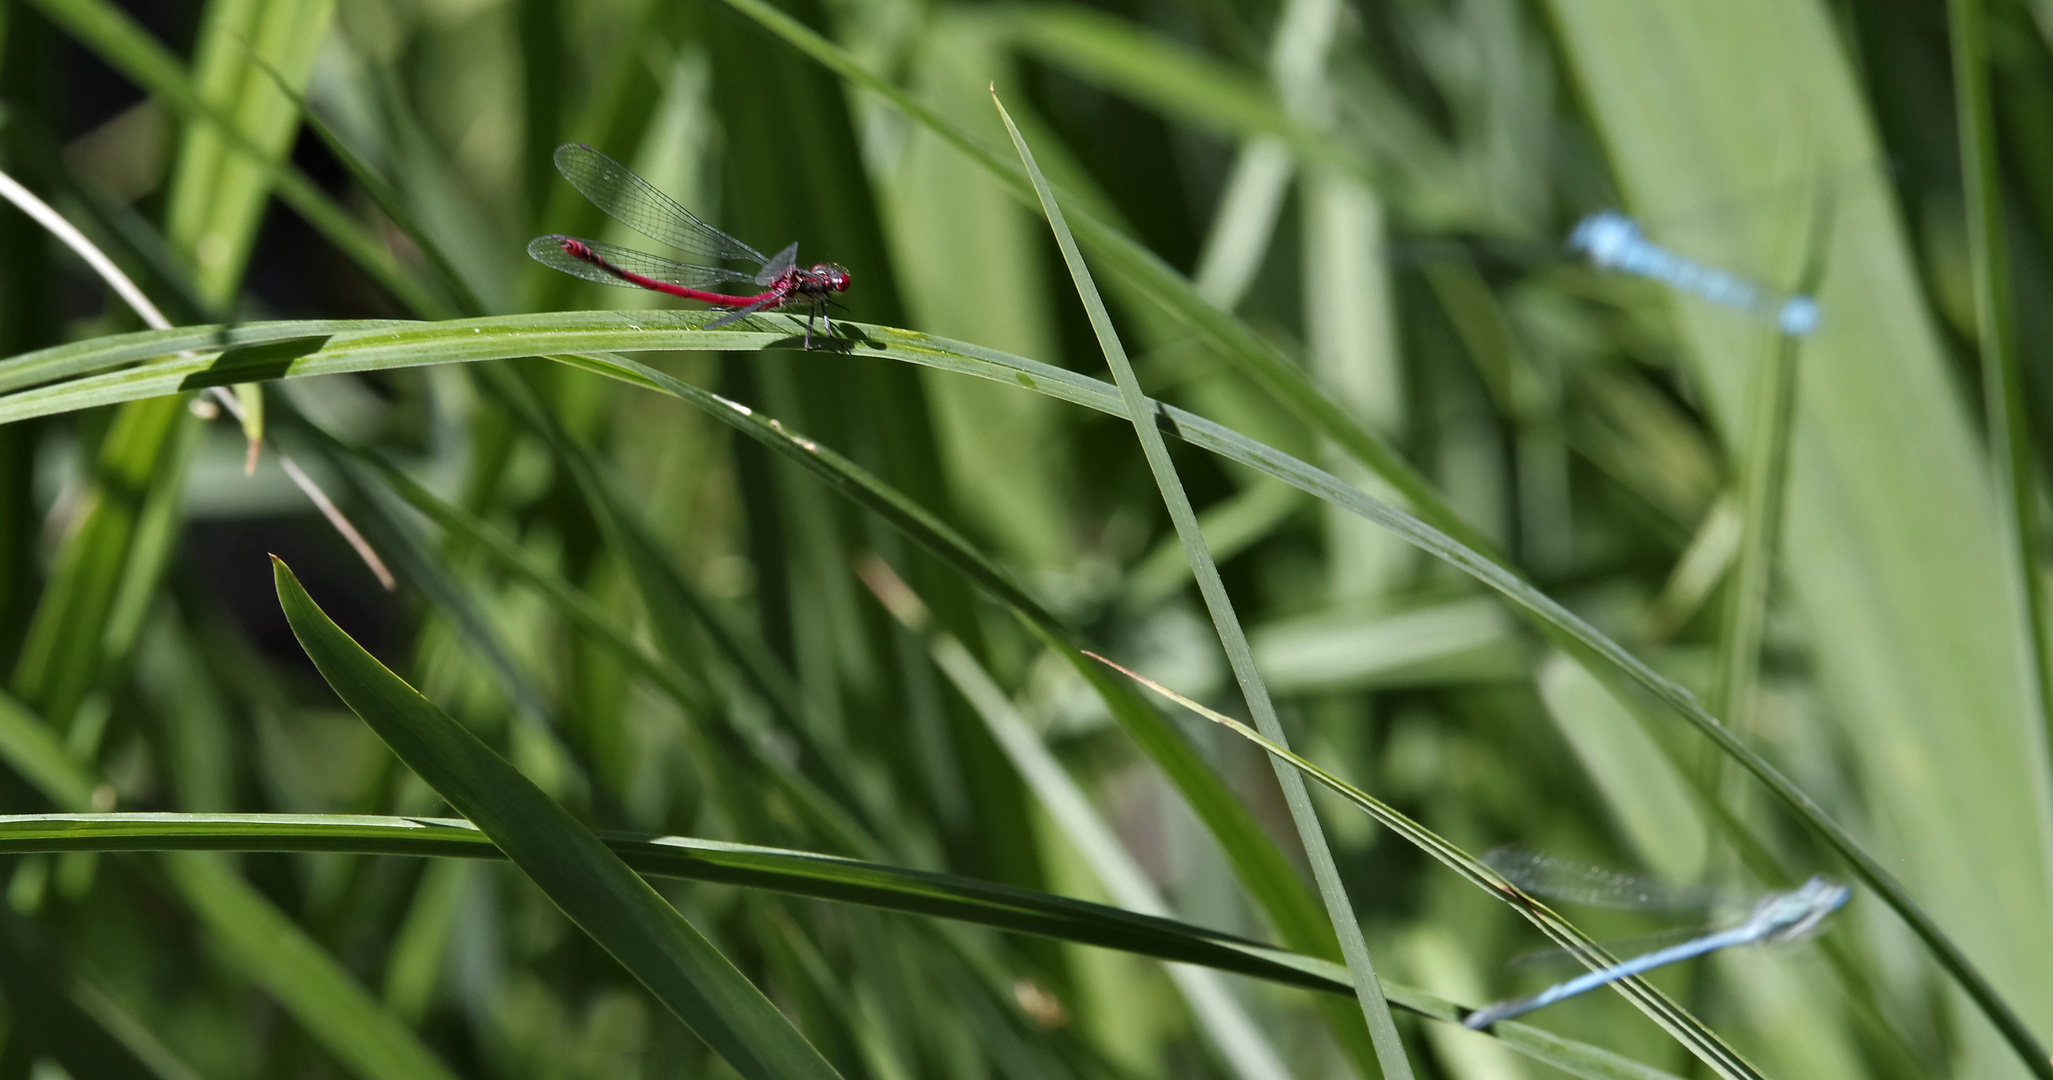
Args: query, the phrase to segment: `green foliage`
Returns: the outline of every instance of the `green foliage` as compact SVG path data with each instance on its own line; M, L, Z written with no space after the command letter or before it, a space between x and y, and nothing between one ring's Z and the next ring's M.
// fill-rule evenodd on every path
M1469 0L954 4L789 0L196 0L135 16L107 0L0 4L0 165L75 223L180 324L147 331L49 238L0 206L0 933L0 1074L12 1076L1050 1076L2053 1076L2053 842L2039 482L2053 327L2031 300L2053 262L2053 56L2042 12L1992 0ZM1588 963L1654 917L1541 906L1472 854L1504 843L1746 892L1837 874L1859 894L1813 945L1723 955L1471 1033L1463 1010L1556 979L1503 966L1538 931ZM589 142L751 242L852 268L831 348L800 352L803 313L765 312L725 327L650 293L590 287L521 258L530 236L562 231L630 244L548 168L563 141ZM1668 249L1820 302L1822 330L1786 339L1751 315L1571 260L1560 241L1585 212L1624 208ZM308 499L317 488L398 578L389 595ZM110 97L83 95L59 42L126 80ZM1084 654L1108 655L1233 732L1141 691Z

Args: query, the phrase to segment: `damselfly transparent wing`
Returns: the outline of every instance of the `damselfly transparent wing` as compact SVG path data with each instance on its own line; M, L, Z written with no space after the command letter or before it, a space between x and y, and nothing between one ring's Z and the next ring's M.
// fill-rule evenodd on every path
M705 329L717 329L734 323L752 314L777 306L782 298L772 295L747 306L732 311L706 324Z
M1651 240L1668 245L1681 254L1711 257L1697 250L1696 240L1701 234L1780 226L1794 200L1801 201L1815 192L1832 201L1869 197L1879 183L1884 191L1897 171L1895 164L1884 158L1827 167L1811 175L1749 185L1708 203L1634 209L1633 218ZM1587 212L1565 223L1559 232L1523 235L1476 233L1395 239L1386 245L1386 256L1394 263L1414 265L1457 260L1478 262L1494 267L1544 267L1587 262L1587 257L1568 242L1574 226L1588 216ZM1587 207L1588 214L1607 209L1600 204Z
M772 284L795 266L798 246L796 242L792 243L772 257L753 278L755 284L766 286Z
M555 151L554 163L568 182L602 211L633 230L676 249L713 258L747 260L759 266L769 260L750 246L701 220L645 180L593 148L580 144L566 144Z
M558 235L549 235L535 238L527 247L532 258L552 268L596 283L632 288L643 287L609 273L605 268L570 254L563 249L563 240L574 239L615 268L660 282L689 288L717 291L734 284L753 285L753 275L746 270L687 264L615 245Z
M1482 860L1527 893L1571 903L1628 910L1648 910L1678 912L1705 912L1714 908L1734 906L1718 891L1696 887L1671 885L1630 874L1529 852L1518 848L1508 847L1491 850Z

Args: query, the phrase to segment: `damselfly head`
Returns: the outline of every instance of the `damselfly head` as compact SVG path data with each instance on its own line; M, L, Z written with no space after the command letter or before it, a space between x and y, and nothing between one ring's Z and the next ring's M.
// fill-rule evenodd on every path
M836 291L846 291L849 286L851 278L849 271L840 266L832 264L815 264L810 271L814 278L827 288Z

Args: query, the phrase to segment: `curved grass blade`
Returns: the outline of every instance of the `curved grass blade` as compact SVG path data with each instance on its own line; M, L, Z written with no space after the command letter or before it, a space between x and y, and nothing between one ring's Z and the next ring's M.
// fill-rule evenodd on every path
M1199 528L1193 508L1170 459L1155 417L1156 403L1145 396L1055 196L1036 165L1029 147L993 89L993 99L1037 194L1119 388L1126 415L1134 425L1154 479L1166 505L1248 708L1266 735L1280 743L1285 737L1235 611ZM1360 928L1302 777L1280 765L1275 772L1338 938L1385 1076L1409 1079L1412 1071L1378 983Z
M265 377L294 377L545 354L561 363L682 398L791 458L946 557L1001 601L1060 626L1034 598L949 529L844 458L743 407L612 352L651 350L748 350L796 345L798 325L767 331L781 316L758 317L757 325L710 332L701 328L713 312L633 313L590 312L518 316L430 324L380 323L333 335L318 349L278 366ZM1182 409L1155 402L1151 406L1165 432L1299 488L1376 524L1482 583L1524 612L1545 635L1583 662L1618 674L1642 687L1745 767L1848 862L1852 872L1897 913L1982 1010L2007 1030L2028 1031L1982 973L1865 846L1782 773L1724 726L1692 694L1499 563L1420 519L1373 497L1308 463ZM240 381L232 373L209 372L219 356L202 355L109 372L106 368L206 347L210 338L231 333L247 345L291 338L289 324L255 324L230 331L211 326L120 335L43 350L0 361L0 380L16 367L42 367L58 357L75 370L102 374L0 397L0 423L177 391L188 378ZM855 355L872 355L1013 385L1112 415L1128 415L1116 388L1088 376L973 345L894 328L848 323Z
M321 611L283 562L274 559L274 575L288 623L324 678L409 767L491 838L552 900L742 1075L765 1080L839 1075L769 1001L695 927L585 829L502 758L365 652Z
M985 881L816 853L682 837L600 832L598 838L638 874L726 884L916 915L928 915L1208 967L1329 994L1353 994L1342 965L1276 949L1191 924ZM477 825L462 819L345 815L113 813L0 816L0 855L75 851L224 851L333 852L435 858L501 859L506 856ZM1598 1049L1507 1022L1490 1034L1540 1060L1593 1080L1666 1080L1669 1075ZM1461 1009L1417 990L1386 984L1391 1001L1422 1016L1458 1025Z

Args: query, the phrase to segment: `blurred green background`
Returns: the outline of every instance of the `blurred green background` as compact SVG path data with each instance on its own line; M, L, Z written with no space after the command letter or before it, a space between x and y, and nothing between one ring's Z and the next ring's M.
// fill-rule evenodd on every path
M553 171L557 144L588 142L753 246L849 267L848 320L935 334L1104 379L1106 361L1038 206L1019 198L993 84L1071 211L1128 236L1158 264L1084 245L1146 392L1311 463L1472 543L1699 697L1880 859L2031 1028L2053 1037L2053 770L2021 572L2038 588L2034 432L2053 410L2053 4L1987 0L1992 208L1963 178L1954 32L1937 0L778 0L150 0L0 0L0 165L106 249L175 323L459 318L696 306L577 282L523 256L541 232L656 248L606 221ZM1185 783L1060 651L975 579L804 469L684 402L532 357L251 383L271 445L246 477L244 432L195 392L20 415L0 439L0 809L426 815L450 812L322 682L280 615L266 552L284 556L339 625L591 827L829 852L1138 908L1269 942L1280 924L1218 822L1252 822L1276 868L1302 873L1306 857L1262 751L1153 697L1155 725L1214 787ZM515 869L502 863L308 851L213 855L68 852L0 855L0 1077L716 1077L729 1068ZM1503 845L1747 892L1847 869L1814 832L1649 694L1392 532L1243 465L1179 445L1176 465L1295 748L1475 854ZM1232 975L1198 986L1130 953L734 885L664 881L662 889L847 1077L1376 1076L1352 1002ZM835 449L965 536L1075 635L1126 665L1235 716L1248 712L1129 422L1015 386L867 355L708 341L635 357ZM1719 956L1653 980L1770 1077L2029 1076L2019 1057L1885 905L1864 889L1819 944ZM1505 963L1545 942L1512 914L1327 791L1313 798L1381 978L1468 1006L1546 986L1569 968ZM0 358L141 329L143 323L41 226L0 208ZM1562 240L1579 217L1623 208L1670 250L1821 302L1822 330L1785 341L1756 318L1575 261ZM1532 1015L1533 1024L1677 1076L1718 1074L1608 991ZM1485 1035L1399 1013L1408 1067L1426 1078L1565 1076ZM340 503L397 579L388 592L280 469L282 448ZM934 612L925 629L895 621L856 569L881 558ZM1593 935L1642 935L1674 917L1573 909ZM979 706L945 655L966 661L1013 711ZM1984 354L2014 359L2024 380L1990 391ZM2 410L38 391L0 360ZM2014 286L2014 329L1977 299Z

